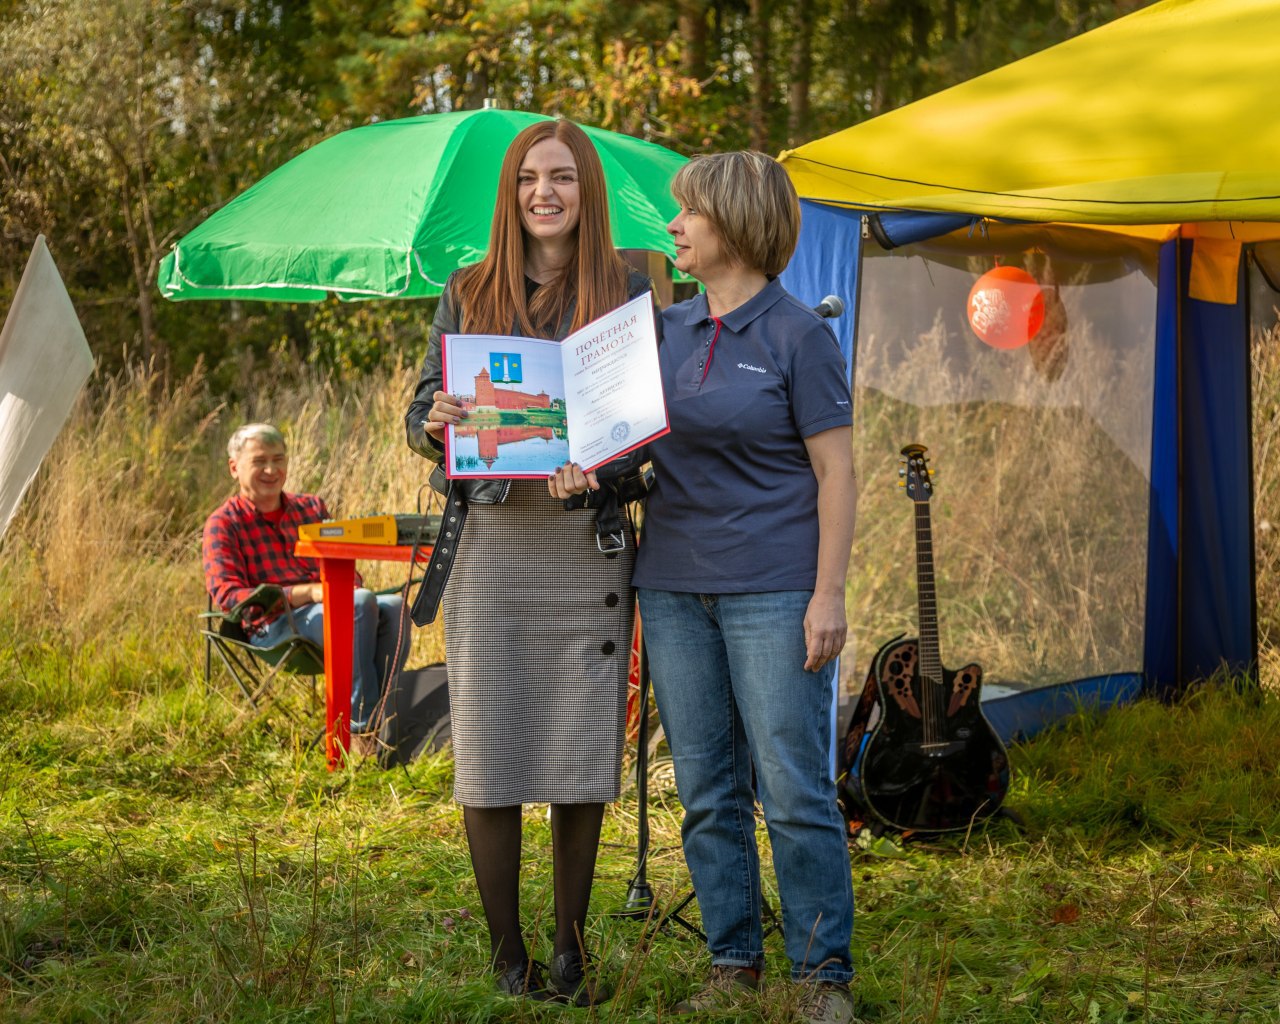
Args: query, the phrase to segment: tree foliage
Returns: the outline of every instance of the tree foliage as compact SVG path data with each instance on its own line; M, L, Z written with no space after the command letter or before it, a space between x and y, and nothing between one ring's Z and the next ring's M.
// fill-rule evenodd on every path
M99 359L107 365L143 360L181 373L203 357L229 386L248 364L272 352L359 368L377 361L419 330L427 308L388 304L375 311L237 303L167 304L155 290L156 267L173 242L223 203L285 160L330 133L373 120L477 107L484 103L555 113L656 141L686 153L752 147L773 153L861 121L1126 14L1150 0L633 0L365 0L38 0L0 0L0 301L7 305L37 233L47 236Z

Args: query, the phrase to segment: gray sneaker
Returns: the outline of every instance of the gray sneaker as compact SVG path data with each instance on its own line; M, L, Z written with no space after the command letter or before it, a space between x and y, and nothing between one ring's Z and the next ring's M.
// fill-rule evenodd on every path
M859 1024L855 1011L854 998L847 984L820 981L803 983L804 991L798 1005L800 1019L808 1024Z
M750 969L723 965L713 965L707 980L703 985L674 1007L675 1014L693 1014L732 1007L745 996L755 995L760 986L759 974Z

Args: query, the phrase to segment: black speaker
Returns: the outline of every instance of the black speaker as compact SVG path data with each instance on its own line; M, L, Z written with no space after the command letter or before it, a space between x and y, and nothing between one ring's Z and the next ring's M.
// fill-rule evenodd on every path
M444 749L451 741L447 672L444 663L417 669L406 669L400 673L385 701L383 722L380 730L378 759L381 765L388 768L408 763L426 751Z

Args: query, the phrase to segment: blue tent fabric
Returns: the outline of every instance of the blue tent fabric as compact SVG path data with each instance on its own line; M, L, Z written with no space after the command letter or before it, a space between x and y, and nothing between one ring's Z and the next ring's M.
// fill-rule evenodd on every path
M1139 673L1124 673L1095 677L983 700L981 705L984 714L997 734L1005 743L1028 739L1045 728L1081 709L1099 710L1136 699L1143 691L1143 675Z
M971 228L982 223L980 218L967 215L918 212L869 214L867 218L868 226L871 233L881 247L888 250L933 238L967 226Z
M851 384L854 378L854 339L861 249L861 213L801 199L801 231L795 254L780 277L783 286L804 303L815 306L828 295L838 295L846 305L844 314L828 321L835 332L848 367Z
M1173 239L1161 245L1158 269L1151 468L1151 493L1149 509L1144 661L1148 688L1161 693L1169 692L1177 686L1178 672L1177 643L1179 606L1177 601L1179 516L1178 483L1178 366L1179 306L1178 295L1181 240Z
M851 387L855 378L854 343L861 250L861 214L817 203L801 200L801 230L795 254L780 276L783 286L799 300L811 306L816 306L829 295L836 295L844 302L845 310L843 314L828 321L835 333L847 366ZM830 722L830 751L833 773L836 767L842 724L838 719L839 699L839 670L833 676Z
M1192 246L1185 246L1180 263L1182 305L1180 406L1182 463L1180 674L1182 681L1210 676L1224 666L1235 674L1256 670L1256 617L1253 551L1250 395L1250 343L1243 260L1237 270L1241 276L1234 305L1187 298Z

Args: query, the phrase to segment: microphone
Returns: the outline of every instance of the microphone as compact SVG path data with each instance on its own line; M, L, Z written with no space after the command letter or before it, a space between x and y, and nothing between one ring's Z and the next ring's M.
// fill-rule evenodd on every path
M818 305L814 307L814 312L824 319L836 318L842 315L846 309L841 298L833 294L824 297Z

